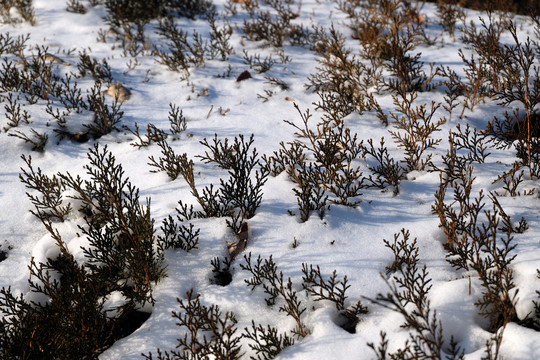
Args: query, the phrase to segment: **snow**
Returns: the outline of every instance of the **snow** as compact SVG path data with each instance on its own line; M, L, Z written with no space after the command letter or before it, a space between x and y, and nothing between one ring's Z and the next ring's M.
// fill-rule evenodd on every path
M383 239L390 240L403 228L411 230L411 239L417 238L420 262L426 265L433 284L428 297L442 324L446 345L452 336L465 351L466 359L479 359L485 355L485 344L492 336L474 304L481 295L482 287L475 281L469 295L469 279L446 263L443 245L446 239L431 208L439 182L439 173L415 170L401 182L399 194L394 196L392 190L364 189L358 208L332 205L322 220L314 212L306 223L300 222L297 206L292 183L284 173L267 181L261 206L249 223L249 241L244 254L251 253L252 259L272 257L285 278L289 277L308 309L304 319L311 333L282 352L277 359L370 359L376 356L367 343L379 344L381 330L387 332L391 351L401 347L409 336L400 315L368 301L389 290L384 280L392 280L384 271L393 261L392 252L384 246ZM37 24L0 25L0 31L15 35L30 33L29 44L43 45L72 65L53 65L58 72L75 72L79 52L85 50L96 59L106 58L113 70L113 78L131 90L133 96L121 106L125 113L122 124L133 128L136 122L143 134L149 122L161 129L168 129L169 103L177 104L187 119L187 130L169 143L177 154L185 153L194 160L197 187L218 183L227 173L194 157L205 152L199 141L218 135L220 139L253 134L258 153L270 155L279 148L279 143L294 140L294 129L282 120L300 123L300 117L291 100L303 111L309 108L318 117L312 104L319 97L304 87L308 76L316 71L316 54L306 48L284 45L283 52L292 59L290 63L274 65L267 73L259 74L250 69L252 79L236 83L236 76L249 68L242 59L244 48L252 55L279 57L275 53L243 38L240 28L245 15L238 5L239 14L230 21L235 30L231 40L235 53L225 62L213 60L193 70L188 83L149 56L138 56L140 65L129 71L127 64L131 58L123 56L120 44L109 37L107 43L97 42L98 30L108 28L102 19L105 14L103 6L92 8L84 15L65 12L66 0L34 0ZM201 229L198 248L188 253L178 250L166 251L167 277L155 286L155 303L150 318L134 333L118 341L100 356L101 360L139 359L143 353L174 349L183 330L176 326L170 312L179 310L176 298L184 298L189 288L201 294L201 303L235 313L240 332L254 322L288 331L295 326L294 321L275 308L266 306L261 288L251 291L244 281L252 276L239 267L246 262L240 255L233 264L233 280L226 288L212 283L211 259L227 255L226 242L236 238L223 219L210 218L192 221ZM11 246L7 259L0 263L0 287L10 287L17 293L27 294L30 258L42 263L59 252L55 242L36 218L29 213L32 206L18 177L24 164L20 155L31 155L34 165L50 175L65 171L83 176L87 150L94 143L79 144L65 140L57 144L52 133L43 154L34 152L20 140L2 133L0 137L0 202L4 210L0 216L0 244ZM157 226L169 215L174 215L178 200L196 203L182 177L172 182L164 173L150 173L148 156L160 157L158 145L137 149L129 144L136 139L127 132L114 132L99 139L116 157L132 183L140 189L141 200L151 197L151 210ZM536 272L540 267L540 225L538 196L498 197L502 205L515 222L524 216L530 228L522 234L515 234L517 246L512 267L519 294L516 308L520 319L531 313L540 285ZM330 303L306 301L301 286L302 263L319 265L325 279L335 271L349 280L348 302L361 300L370 309L351 335L336 325L336 311ZM431 22L427 29L430 36L440 35L435 46L419 46L423 61L447 65L462 74L463 66L456 51L464 45L441 34L440 27L433 22L436 17L434 4L426 4L424 10ZM503 359L540 359L539 333L510 322L505 328L501 350ZM485 164L475 164L473 193L502 190L502 184L492 182L515 162L515 151L491 149ZM333 23L342 33L350 35L345 16L329 1L303 0L298 22L328 27ZM372 137L376 146L382 136L396 160L404 158L402 153L375 114L349 115L344 122L365 141ZM433 159L439 164L448 147L448 132L460 123L483 129L494 114L501 114L500 108L491 101L479 105L463 119L445 124L437 135L442 141L433 152ZM76 227L83 220L72 215L62 226L55 224L77 261L85 260L81 248L88 243ZM32 127L39 132L47 131L45 102L41 99L37 104L24 107L32 114ZM207 33L206 22L199 20L176 19L187 30L196 29L203 34ZM417 102L444 101L442 91L419 94ZM527 19L516 16L520 37L533 36ZM287 82L289 90L282 90L269 84L264 77L277 77ZM376 97L384 111L394 111L391 96ZM121 294L115 293L106 302L107 308L123 302ZM538 181L526 178L520 189L540 188ZM259 97L267 88L275 92L265 103ZM242 344L246 359L253 354L244 338ZM93 85L92 80L86 78L78 83L85 90ZM152 30L153 23L146 27L152 41L160 41ZM468 21L477 19L480 13L467 10ZM225 73L229 64L232 69L230 77L220 78L215 76ZM225 0L213 0L219 11L223 10ZM348 45L354 48L358 46L348 35ZM440 108L435 118L446 115Z

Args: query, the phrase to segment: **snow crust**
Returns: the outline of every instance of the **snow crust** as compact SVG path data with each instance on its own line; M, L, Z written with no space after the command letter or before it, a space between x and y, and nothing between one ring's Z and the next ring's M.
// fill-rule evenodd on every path
M402 228L410 229L412 239L417 237L421 263L426 264L433 285L428 297L441 322L447 344L451 335L465 351L467 359L480 359L484 354L486 341L492 336L474 304L483 291L476 280L469 295L468 280L445 262L444 237L438 219L431 210L439 180L438 173L413 172L403 181L396 197L391 191L365 190L362 203L357 209L333 205L322 221L314 213L305 224L287 211L298 212L292 183L285 174L270 178L264 187L262 206L249 222L250 230L247 252L267 258L271 255L284 275L292 278L295 288L301 295L301 269L303 263L318 265L326 278L335 270L350 281L349 301L361 300L370 309L357 326L355 334L347 333L334 323L335 311L330 305L307 302L306 323L312 333L279 355L278 359L370 359L376 357L367 343L379 344L381 330L388 334L391 350L402 346L408 336L401 316L365 300L387 292L385 269L394 260L391 251L384 246L383 239L391 240ZM250 53L270 54L271 50L258 48L258 44L241 39L241 32L236 29L231 41L236 53L229 58L232 69L230 78L216 78L227 69L227 62L209 61L204 67L193 70L188 85L150 57L139 57L140 65L129 72L119 44L97 42L98 29L108 29L102 19L105 14L103 7L91 8L85 16L65 12L66 0L34 0L37 24L1 25L0 30L15 35L31 33L30 44L45 45L72 65L62 71L75 71L78 51L85 49L96 59L106 58L113 69L113 77L132 91L133 97L123 104L124 124L132 127L136 122L142 130L150 123L167 130L169 103L179 105L187 119L187 131L170 144L177 153L186 152L191 159L204 152L200 140L253 134L259 154L271 154L280 144L294 139L293 129L282 120L301 121L291 99L302 109L312 108L317 96L303 87L307 77L316 71L316 55L305 48L284 46L284 52L293 60L287 65L277 65L264 75L280 77L290 85L289 91L272 88L261 74L251 71L252 79L236 83L236 76L249 68L242 60L242 47ZM201 219L193 223L201 229L199 247L190 253L169 250L166 254L168 276L155 287L156 304L149 319L131 335L117 342L100 356L101 360L139 359L142 353L173 349L182 333L171 317L171 312L179 310L176 300L192 287L205 305L218 304L223 311L234 311L241 331L252 322L270 324L283 331L293 328L294 322L284 314L266 306L262 290L251 291L244 281L251 275L240 269L241 256L234 262L232 283L225 288L211 283L211 259L226 256L226 241L235 238L222 219ZM33 152L18 139L1 134L0 139L0 241L12 247L5 261L0 262L0 285L27 295L30 258L43 262L57 251L54 242L38 220L28 212L32 207L24 194L27 190L17 177L23 165L20 154L32 155L35 166L50 174L65 172L83 175L87 149L92 145L50 140L43 154ZM157 145L139 149L132 147L133 136L124 132L114 132L99 139L99 143L107 146L123 166L132 183L140 189L141 199L151 198L151 211L158 225L163 218L173 214L178 200L194 203L187 185L181 178L171 182L164 173L149 173L148 157L161 155ZM515 219L526 218L530 228L524 234L516 234L517 245L513 267L519 295L518 314L523 317L530 313L540 285L535 273L540 266L538 197L499 198L506 212ZM504 333L501 354L506 360L540 359L539 333L510 323ZM475 191L500 190L502 185L491 182L515 161L513 151L492 151L485 164L475 166ZM346 17L327 1L303 0L298 21L328 27L333 24L347 35ZM443 36L433 47L421 46L422 60L450 66L461 74L464 69L456 51L463 44ZM391 151L400 159L400 151L372 113L346 117L347 126L362 139L385 137ZM445 124L439 135L443 142L434 152L434 161L439 162L448 145L448 132L460 122L483 128L499 108L490 102L478 106L462 120ZM87 241L78 235L77 225L82 219L74 217L58 228L69 248L80 262L84 257L80 249ZM195 159L198 186L218 183L223 171ZM47 118L43 104L29 107L36 130L45 130ZM435 22L435 6L427 3L424 10L432 22L428 28L429 35L441 35L441 29ZM204 31L205 21L177 19L184 28ZM443 101L443 92L431 92L419 95L418 102ZM525 18L517 17L520 37L525 38L533 30ZM385 111L393 110L391 97L377 98ZM270 87L275 93L266 103L256 97ZM106 304L111 306L123 300L114 293ZM527 180L523 187L539 187L538 182ZM480 13L467 11L469 21L476 19ZM225 0L214 0L219 11L223 9ZM231 24L240 26L243 18L240 14ZM243 339L246 356L253 355ZM80 86L91 86L90 80L82 80ZM157 37L151 31L152 22L148 27L152 41ZM349 37L348 42L353 49L357 44ZM206 88L209 96L199 96ZM74 49L69 55L61 50ZM218 112L230 109L224 116Z

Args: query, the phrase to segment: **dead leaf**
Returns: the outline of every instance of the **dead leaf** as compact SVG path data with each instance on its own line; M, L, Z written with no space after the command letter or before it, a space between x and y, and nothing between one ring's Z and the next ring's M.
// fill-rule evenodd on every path
M118 101L123 102L129 99L131 95L131 92L121 84L119 83L115 83L117 84L111 84L107 90L103 92L108 95L113 97L118 98Z
M247 242L247 240L239 240L235 242L227 242L229 255L232 261L238 254L239 254L244 250Z
M241 227L237 234L239 238L239 240L232 242L227 241L227 246L230 258L232 260L239 254L244 251L247 243L248 237L249 227L247 222L244 222Z
M62 64L60 65L70 66L71 64L63 60L57 56L49 53L45 53L42 58L43 58L44 61L49 61L47 62Z
M121 37L122 35L116 28L112 27L110 27L107 32L107 35L117 37Z
M249 227L247 222L244 222L241 227L238 233L237 233L239 237L240 240L244 240L247 241L248 239L248 233Z

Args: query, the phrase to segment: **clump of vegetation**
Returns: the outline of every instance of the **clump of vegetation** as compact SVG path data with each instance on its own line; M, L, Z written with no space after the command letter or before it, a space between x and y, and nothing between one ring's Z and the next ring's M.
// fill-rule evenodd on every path
M181 73L181 78L186 80L189 76L191 67L197 67L203 64L205 60L206 44L197 32L193 32L192 41L188 40L188 33L178 27L171 18L165 18L159 22L158 32L165 40L166 49L160 49L162 48L154 45L154 55L158 57L157 62L166 66L169 70Z
M265 301L268 306L274 306L278 300L284 303L279 306L279 311L285 313L296 321L296 326L291 332L295 337L302 338L308 335L309 331L302 317L307 308L302 303L293 287L292 281L290 278L285 282L282 271L278 273L277 266L271 257L264 260L259 256L253 265L251 261L251 254L244 256L246 263L240 265L242 269L250 272L254 276L250 279L246 280L246 284L251 287L252 291L261 285L266 295Z
M517 245L514 241L514 233L520 233L526 230L527 226L526 219L522 219L517 227L513 225L510 217L505 213L494 194L490 196L494 208L490 211L485 209L484 196L482 192L475 198L472 191L473 180L472 169L460 172L460 177L453 182L454 192L454 201L449 204L445 203L445 196L450 183L441 176L441 183L435 195L436 199L432 210L440 218L440 225L445 235L447 240L444 246L448 253L447 261L457 270L463 270L469 278L469 294L474 281L470 274L471 270L477 273L482 289L482 298L476 301L475 305L479 308L479 313L490 321L489 330L494 332L503 327L509 322L520 322L515 309L517 301L517 291L515 287L511 265L515 257L512 253Z
M128 29L134 25L140 29L142 29L149 21L165 14L165 6L166 2L163 0L156 0L144 1L138 0L134 1L124 0L105 0L104 3L107 13L106 21L112 25L119 28Z
M162 156L157 160L152 156L149 157L149 166L156 168L150 172L165 172L171 180L175 180L185 171L185 167L189 164L186 154L177 155L166 140L163 133L156 133L157 143L162 150L161 151ZM153 129L149 126L147 135L149 140L154 136Z
M53 66L53 61L49 61L48 48L39 46L33 48L34 52L30 57L26 57L22 52L25 48L25 44L26 40L21 40L22 42L16 45L16 55L22 64L21 67L16 66L14 62L6 59L2 73L3 77L2 84L3 91L15 92L15 91L24 93L26 101L31 104L35 104L40 100L47 100L51 97L57 97L61 88L59 85L60 76L55 73Z
M12 136L18 138L22 140L26 143L32 145L32 151L43 152L48 141L48 135L44 133L40 133L33 129L30 129L31 135L30 136L23 132L18 130L14 130L9 133L8 132L8 136Z
M540 291L536 291L536 292L538 296L538 301L533 301L534 307L534 315L530 321L528 322L532 324L531 328L532 327L536 329L536 330L540 329ZM540 270L537 270L537 276L540 280Z
M310 120L313 116L308 110L303 114L295 103L296 108L300 115L302 123L298 125L292 121L284 120L297 130L296 134L297 138L294 142L286 145L281 142L281 149L269 157L265 157L266 167L271 174L276 175L284 171L297 186L293 190L296 196L299 207L301 221L307 221L312 211L317 211L322 219L328 202L354 207L362 202L357 198L362 195L363 179L360 169L359 157L362 152L362 142L358 141L357 134L353 134L344 124L338 113L325 114L324 118L313 128Z
M373 139L368 139L367 142L368 146L363 146L363 155L366 160L367 167L371 172L366 179L366 187L373 187L381 189L386 189L392 186L394 195L399 194L399 184L405 175L405 171L398 161L395 160L388 150L383 137L382 136L379 147L376 147L373 143Z
M291 21L300 15L292 9L290 1L280 1L273 0L265 2L269 6L268 10L261 9L258 2L247 2L245 7L248 12L250 19L243 22L242 30L247 39L254 41L261 41L264 47L268 46L281 47L288 41L292 45L308 45L310 42L310 30L302 25L296 24Z
M278 329L269 325L265 327L261 324L256 325L256 324L253 320L252 323L251 328L245 328L242 336L253 342L249 344L251 349L255 351L257 355L257 359L266 360L274 359L279 354L287 347L294 345L295 341L293 336L290 336L286 333L280 333Z
M345 47L345 38L332 26L327 33L324 29L317 28L313 36L313 50L319 55L317 72L309 76L306 87L317 92L321 100L317 105L318 109L337 114L342 118L354 112L362 113L373 109L375 100L369 94L368 89L372 84L365 65L359 59L353 55L351 50Z
M153 123L147 123L146 134L141 134L138 124L136 122L133 129L126 125L122 128L136 137L136 141L129 144L138 148L146 147L156 142L162 149L162 153L166 158L160 158L157 162L152 156L150 160L152 166L156 167L156 172L161 171L165 171L169 177L173 180L180 174L179 170L174 170L176 161L174 152L166 141L167 136L171 136L173 140L178 138L187 128L187 118L184 116L183 111L176 105L170 102L169 107L170 109L168 114L169 126L168 132L157 128Z
M2 23L16 23L20 22L25 21L31 24L31 25L35 25L36 22L32 0L5 0L0 3L0 16ZM16 10L18 16L12 17L12 7Z
M3 39L2 52L5 61L0 72L2 76L0 88L7 93L4 108L9 121L4 129L8 132L8 136L14 136L31 145L33 150L40 152L44 151L51 132L60 140L66 138L79 142L86 142L90 137L97 138L116 130L123 117L119 102L108 103L101 89L103 84L109 84L113 81L111 68L104 59L101 63L91 57L84 51L79 54L78 74L61 73L60 67L71 65L54 54L49 53L46 47L35 46L30 57L24 55L28 37L11 38L8 33ZM49 132L35 130L31 118L31 112L25 109L28 105L43 106L56 127ZM93 86L84 93L73 78L82 78L91 74L96 81ZM70 123L71 115L91 112L92 122L81 125ZM45 125L50 126L49 120Z
M84 49L82 52L79 52L79 61L77 64L77 68L79 72L79 77L84 77L89 74L97 81L101 82L105 85L109 85L113 82L112 71L111 67L105 59L102 59L101 62L96 59L91 57Z
M535 10L531 3L525 0L501 0L491 1L487 2L479 0L460 0L459 3L463 8L468 8L478 10L482 10L499 11L503 13L507 13L509 12L524 15L530 14L530 12ZM455 0L427 0L431 2L436 2L444 4L449 5L455 4Z
M339 279L336 271L334 270L331 276L326 281L323 277L319 266L308 265L302 263L303 281L303 287L311 298L315 301L327 301L333 303L341 318L340 325L343 329L351 333L356 333L356 326L361 320L359 315L367 314L368 309L359 301L349 306L345 305L348 297L346 293L351 286L348 282L347 276L344 276L342 280Z
M78 0L69 0L67 3L66 7L66 11L78 14L85 14L87 11L86 7Z
M494 88L494 97L503 107L510 107L510 111L505 112L504 119L495 118L487 125L487 133L498 148L507 148L514 147L520 160L520 165L528 168L530 178L538 178L540 174L539 157L540 149L538 139L540 122L537 107L540 102L540 66L534 62L540 54L540 45L537 41L533 41L529 38L524 42L520 41L516 33L517 29L513 22L509 22L507 28L513 38L514 44L505 46L500 49L501 54L497 54L500 62L504 60L504 67L500 69L505 83L498 88Z
M165 17L171 18L176 16L185 17L192 19L197 16L206 14L210 9L212 5L211 1L207 0L152 0L148 1L140 0L104 0L103 2L107 11L107 15L104 20L114 27L123 29L128 34L132 34L133 27L135 31L134 39L139 40L144 40L144 27L152 20Z
M428 294L431 288L431 281L426 266L420 267L418 249L415 238L411 243L409 230L402 229L400 233L394 235L393 243L384 240L386 246L394 253L395 259L391 266L387 267L387 273L395 273L392 283L387 282L390 292L386 294L379 294L376 299L372 301L379 305L401 314L405 321L403 327L411 329L410 337L403 347L392 353L388 353L388 341L384 332L381 333L381 341L377 347L373 342L367 345L374 350L378 360L390 358L425 359L464 359L464 350L460 349L452 338L450 342L450 350L446 349L442 331L442 326L437 316L437 312L431 308Z
M16 359L30 358L35 359L58 358L94 358L116 340L115 330L121 331L119 318L112 318L107 315L104 308L104 289L96 283L89 272L78 265L67 251L63 250L61 255L55 259L39 265L32 263L31 268L32 279L29 284L33 291L47 296L49 300L45 303L39 303L26 299L23 295L17 296L9 288L0 290L0 306L5 315L2 320L0 350L2 357ZM53 278L52 273L60 275L60 280Z
M35 211L31 210L32 214L39 218L45 218L50 220L65 221L67 217L71 212L72 208L69 202L65 203L63 194L67 188L60 178L55 175L51 177L44 174L40 168L35 170L32 165L32 160L31 155L27 157L23 155L21 157L26 164L28 169L21 168L22 173L18 175L20 180L26 187L37 191L39 195L35 195L31 193L26 194L35 207Z
M19 125L26 124L30 124L30 120L31 116L27 110L21 110L21 105L17 101L21 99L19 97L15 98L13 97L13 93L10 92L7 96L4 101L8 102L4 106L5 111L5 116L8 121L7 125L2 129L7 132L9 129L18 127Z
M149 200L146 206L140 204L138 191L124 175L123 169L106 147L101 150L97 145L88 152L87 180L67 173L51 177L44 175L40 169L34 170L30 158L24 158L30 170L24 170L21 179L28 188L38 191L40 195L28 195L36 208L33 214L39 218L58 248L58 255L48 258L44 264L31 260L29 286L33 293L40 294L47 300L37 300L13 293L10 288L0 290L0 308L5 315L2 319L0 349L3 358L30 358L34 359L59 358L74 358L89 359L94 358L118 339L134 331L150 315L139 311L146 303L154 303L152 288L165 274L162 253L153 249L156 242L153 220L150 215ZM82 248L85 261L76 260L52 221L63 220L75 211L84 215L84 225L79 229L88 240L88 246ZM106 306L107 298L119 294L123 300L115 309ZM69 199L76 200L78 206L63 203ZM64 195L68 189L71 195Z
M80 230L90 239L91 247L85 250L85 254L91 259L88 265L94 273L99 274L115 284L112 288L121 291L135 305L153 301L152 284L158 281L164 274L161 255L154 250L155 236L154 221L151 217L149 202L144 206L140 204L138 189L125 178L122 166L116 163L116 159L106 147L102 151L97 144L88 153L90 164L85 167L90 180L84 180L78 176L74 177L70 174L58 174L66 187L75 193L69 197L82 203L78 210L85 215L86 227Z
M117 98L114 99L112 104L110 107L106 102L104 93L101 90L101 85L98 81L95 86L91 90L91 92L87 95L88 103L88 107L91 112L93 112L93 122L88 124L83 124L94 138L98 138L102 136L110 133L114 130L118 131L120 129L116 126L121 122L124 112L120 110L121 106Z
M291 331L292 337L286 333L280 333L275 327L258 325L253 321L251 329L246 328L243 336L253 341L248 345L259 355L264 359L272 359L286 347L294 344L294 338L300 339L308 335L310 331L304 321L304 314L308 308L300 295L294 290L291 278L285 281L283 274L277 267L271 255L268 259L263 259L259 256L254 264L252 263L251 254L244 256L246 264L239 264L242 269L251 272L252 278L245 280L246 284L251 287L252 291L260 286L266 295L265 302L270 308L279 303L279 311L283 312L295 320L296 327ZM356 324L360 321L360 315L367 314L367 308L359 301L349 306L346 305L346 292L350 287L347 282L347 276L339 280L335 270L327 281L322 277L319 265L315 268L311 265L303 264L302 272L304 273L302 286L308 296L313 298L314 302L325 301L333 303L343 320L339 325L348 332L354 333Z
M222 28L218 26L217 12L214 6L207 8L205 20L206 19L210 27L209 39L205 40L198 32L194 31L191 35L176 25L172 17L160 18L158 28L158 34L165 39L164 45L153 45L153 55L157 57L156 61L160 64L164 65L171 71L180 72L182 81L188 79L190 74L190 69L202 66L207 59L212 59L219 58L223 61L227 59L229 55L233 53L233 49L229 41L233 30L227 22Z
M444 1L440 0L442 1L437 1L437 14L439 19L439 23L446 32L453 38L455 33L458 22L463 22L465 18L465 14L460 1L456 0L450 0Z
M157 350L157 360L190 359L205 359L212 355L215 359L226 360L233 360L240 359L243 355L240 342L241 336L237 334L236 319L234 313L230 312L223 313L217 305L208 306L201 304L200 298L200 294L194 295L192 289L186 293L186 300L176 298L182 312L173 312L172 317L177 320L176 325L186 330L185 335L178 340L177 350L165 351ZM146 360L150 360L155 359L151 353L147 355L143 354Z
M421 54L414 52L418 44L425 40L424 24L420 17L419 11L409 4L405 2L402 9L400 5L403 3L396 1L391 1L387 3L390 8L386 10L392 15L388 18L388 22L385 26L382 38L382 47L379 56L381 57L384 68L390 73L391 77L384 81L385 87L394 92L399 93L403 98L405 93L413 91L425 91L430 89L430 83L432 76L428 76L423 69L424 63L420 60Z
M427 75L424 69L424 64L420 59L421 53L414 53L417 46L424 41L430 45L433 41L427 37L424 30L426 23L417 3L410 2L369 0L365 2L359 1L338 1L338 7L349 16L350 20L349 26L354 33L353 37L357 39L361 45L358 55L370 65L363 67L363 86L365 90L371 88L379 92L387 89L402 96L411 91L425 91L430 89L433 74ZM388 74L383 74L385 69Z
M189 206L181 200L179 202L178 213L183 221L195 218L222 217L231 217L227 222L228 226L236 233L239 231L244 221L254 216L262 201L262 188L266 181L268 173L264 168L257 169L260 165L256 148L251 149L254 140L253 135L247 141L242 134L235 138L231 145L227 139L221 140L216 135L210 144L205 138L201 143L209 150L199 157L204 163L213 163L228 172L229 176L227 180L220 179L220 187L215 190L213 185L207 186L200 193L195 184L194 167L193 161L188 159L186 154L176 156L170 147L166 147L168 155L161 160L161 165L156 163L158 167L172 171L176 174L177 169L191 189L192 194L200 206L201 210L195 210L193 205Z
M232 282L232 264L247 242L247 221L259 210L267 177L285 172L294 185L299 221L306 221L315 213L322 219L331 204L359 207L367 187L374 187L399 193L401 182L413 171L437 171L441 176L432 209L444 234L448 263L469 280L469 294L475 286L481 293L475 303L494 335L487 345L487 359L497 359L504 329L510 321L540 329L540 301L534 303L534 313L522 320L516 313L517 293L512 266L517 235L529 229L524 217L517 223L504 211L498 197L532 195L536 189L525 189L523 184L540 178L540 123L539 40L521 40L511 17L494 9L514 9L525 0L476 1L437 0L438 25L454 39L456 32L467 48L459 52L464 70L432 64L430 73L418 49L435 43L425 31L432 23L422 13L422 2L387 0L336 0L337 8L348 16L350 35L361 46L349 47L348 38L333 26L308 28L301 22L307 14L292 0L227 0L224 16L207 0L67 0L66 10L83 15L91 6L104 5L107 21L123 49L123 55L135 57L127 65L130 72L140 65L137 56L153 56L157 62L187 81L194 68L214 66L209 60L227 61L234 51L230 41L235 29L226 16L236 16L239 5L246 16L238 29L244 37L267 49L264 54L244 50L240 58L254 73L265 74L266 84L285 92L292 86L287 76L276 72L291 62L282 46L308 46L318 57L316 69L305 86L318 94L314 114L295 105L301 121L284 121L295 130L295 137L261 162L252 137L204 139L200 162L221 168L219 183L196 187L196 166L186 153L177 153L175 143L186 130L186 119L178 106L171 104L167 131L148 123L145 129L122 127L136 138L131 145L139 148L156 144L162 152L147 159L152 172L164 172L172 182L182 177L190 188L195 204L181 199L175 212L164 218L158 231L150 212L150 200L145 203L106 147L91 147L84 177L63 173L50 175L33 165L31 156L22 156L25 166L20 174L35 214L55 242L57 254L39 263L30 261L30 295L20 295L9 288L0 290L0 358L95 358L116 340L129 334L150 315L140 311L145 304L154 304L153 287L165 274L164 251L173 248L188 252L198 248L200 231L190 220L221 216L241 242L228 242L228 255L212 258L213 283L224 286ZM107 101L102 88L112 84L118 71L86 50L79 52L75 71L68 74L63 67L71 65L73 50L67 50L68 62L49 52L48 47L27 47L28 36L0 35L0 96L6 120L2 127L8 136L17 137L41 153L50 145L50 134L82 143L118 131L124 116L119 100ZM239 266L252 275L246 282L254 291L262 289L267 305L287 314L296 324L287 332L254 320L240 335L234 314L201 303L201 296L189 290L173 317L182 332L175 350L157 352L157 360L206 358L238 359L243 356L241 341L245 341L257 359L272 359L311 332L306 313L322 302L332 305L337 324L352 334L367 308L347 297L348 277L322 273L319 266L303 264L301 285L284 276L272 258L252 260L250 253ZM402 315L411 334L406 344L391 354L386 334L382 333L380 345L369 344L377 358L462 359L465 353L454 341L443 339L442 325L429 300L431 282L426 266L420 266L418 245L405 228L384 244L394 253L394 261L386 267L388 294L379 294L373 302ZM484 193L474 194L474 165L486 162L492 146L517 152L494 182L499 188L488 195L489 211ZM451 125L487 100L503 109L481 131L457 122L448 135L449 148L438 162L431 154L443 141L435 135L445 125ZM7 0L0 3L0 18L3 23L35 22L32 0ZM347 122L348 115L374 115L390 134L379 140L361 138ZM89 240L81 259L74 256L55 225L81 216L79 235ZM475 23L465 23L464 5L487 7L486 16ZM208 33L187 30L177 17L206 20ZM439 89L444 102L419 103L421 92ZM391 94L395 109L384 112L374 96ZM46 108L47 123L34 129L37 107ZM120 296L123 304L111 309L107 300ZM257 97L266 102L278 92L272 89ZM74 125L70 120L81 115L92 121ZM236 58L220 78L230 78ZM537 39L540 34L540 20L533 15ZM148 31L155 31L161 42L152 43ZM246 70L236 81L252 77ZM105 42L108 35L102 30L99 37ZM223 117L231 109L218 108ZM0 262L8 255L0 248ZM436 117L444 109L446 117Z
M441 127L445 123L445 119L433 120L434 115L440 104L432 102L429 107L425 104L413 107L413 103L416 98L416 93L411 93L410 96L403 97L401 101L396 97L394 97L394 103L397 108L397 113L391 113L392 120L394 130L388 130L398 147L403 149L405 154L404 162L406 172L418 170L425 170L430 164L431 154L424 155L428 150L436 147L440 143L441 139L434 139L433 136Z

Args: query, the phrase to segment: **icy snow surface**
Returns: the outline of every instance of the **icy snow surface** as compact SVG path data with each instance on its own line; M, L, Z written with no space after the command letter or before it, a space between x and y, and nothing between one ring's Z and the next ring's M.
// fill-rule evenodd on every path
M409 335L401 316L369 301L389 291L385 279L392 282L392 275L385 275L385 268L393 262L393 253L383 245L403 228L410 229L412 239L417 238L421 266L425 263L433 284L428 296L441 322L447 345L451 335L465 351L466 359L479 359L485 355L485 344L492 336L474 304L483 290L474 277L470 295L468 277L453 269L445 259L444 235L431 209L439 182L439 173L422 171L408 174L396 196L391 190L365 189L357 208L332 205L322 220L314 213L306 223L300 222L293 184L284 173L267 181L261 206L249 223L249 240L245 253L267 258L271 255L286 278L291 277L295 288L308 307L304 320L311 333L278 355L279 359L370 359L376 356L367 343L379 344L381 331L387 332L391 351L403 346ZM315 73L317 56L306 47L283 46L283 50L293 61L284 65L276 65L267 73L260 75L243 62L243 48L250 54L272 55L272 50L243 38L240 29L246 12L238 5L239 14L229 20L235 31L231 39L235 52L227 61L212 60L193 70L188 83L149 56L139 56L136 68L129 71L127 64L132 58L123 56L120 44L109 36L107 44L97 40L99 29L109 29L103 20L106 11L102 5L91 9L84 15L65 12L66 0L34 0L37 24L0 25L0 31L16 35L30 33L30 45L43 45L69 63L70 67L55 64L55 72L75 72L79 51L85 50L96 59L106 58L113 70L113 78L131 90L132 97L121 106L125 113L122 124L132 127L135 121L143 131L148 123L167 130L169 103L178 105L187 119L187 130L170 143L177 154L186 153L194 160L197 185L217 184L225 172L194 157L203 154L204 148L199 142L215 136L232 139L239 134L253 135L258 153L270 155L283 143L294 140L294 129L282 120L301 122L293 101L304 111L309 108L316 118L321 115L313 109L318 96L304 87L309 75ZM183 330L176 326L170 312L179 310L176 300L193 287L205 305L218 304L222 310L235 312L240 332L252 323L270 324L283 331L294 329L294 321L276 308L266 306L262 289L253 291L244 283L251 275L238 266L246 261L239 255L233 265L233 281L226 287L211 284L211 259L227 255L226 242L236 239L223 218L196 219L193 224L201 229L198 248L189 253L178 250L167 250L166 258L168 276L155 286L156 304L149 319L131 335L118 341L101 355L99 359L139 359L143 353L174 349ZM18 177L23 162L20 154L32 155L34 165L48 174L67 172L83 175L87 151L93 141L83 144L62 140L58 145L52 133L44 153L36 153L20 140L2 133L0 137L0 200L3 210L0 216L0 241L3 249L12 246L5 261L0 262L0 287L10 286L17 293L28 294L29 260L43 261L57 253L55 244L38 219L29 213L32 206ZM182 177L171 182L164 173L150 173L148 156L160 157L158 145L138 149L130 145L135 137L121 130L96 140L107 146L124 168L132 183L140 189L141 199L151 198L151 210L158 228L162 219L173 214L178 200L196 203ZM512 264L516 284L519 289L517 312L522 318L532 311L540 281L536 276L540 261L538 197L534 196L499 197L506 211L515 221L525 216L530 228L522 234L515 234L516 257ZM360 299L369 309L352 335L335 324L336 310L329 303L306 300L301 285L303 263L318 265L326 279L334 271L349 279L348 304ZM451 66L462 75L463 65L456 51L464 45L444 34L436 21L435 5L426 4L423 11L429 21L427 31L430 36L439 36L434 46L419 46L423 61ZM346 16L332 2L323 0L303 0L296 22L329 28L332 23L347 36L348 46L354 49L359 44L351 38ZM505 330L501 351L503 359L540 359L539 333L511 322ZM485 163L475 166L474 192L502 190L502 183L491 183L515 162L515 151L492 150ZM373 139L376 145L383 135L392 154L398 161L404 155L392 141L389 133L372 112L349 115L344 121L362 140ZM448 132L459 123L482 129L500 108L488 101L478 106L461 120L453 119L436 134L443 142L432 152L434 161L439 166L448 146ZM85 239L78 236L79 219L74 215L67 222L55 225L77 259L83 262ZM26 107L32 116L32 127L39 132L47 131L45 105L40 102ZM206 37L208 30L205 20L176 19L187 32L196 29ZM517 16L519 37L533 36L530 20ZM417 102L444 101L442 90L419 95ZM376 95L385 113L394 109L390 95ZM287 91L268 83L264 76L281 78L291 87ZM160 41L151 22L146 28L151 41ZM253 78L240 82L235 77L249 69ZM537 181L526 180L521 186L526 190L538 186ZM245 338L242 343L246 359L253 355ZM78 81L84 90L92 85L92 80L88 77ZM259 97L267 88L275 93L265 102ZM480 13L467 10L468 20L476 20ZM220 12L224 10L225 0L213 0ZM112 294L107 303L121 301L118 294ZM226 72L230 63L230 77L216 77ZM436 118L445 116L445 111L439 108ZM6 122L2 112L1 125Z

